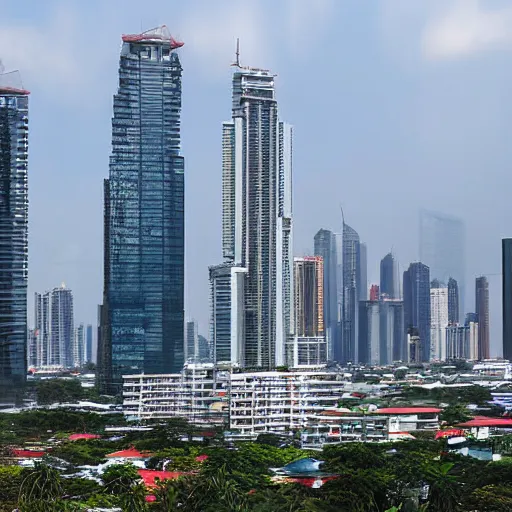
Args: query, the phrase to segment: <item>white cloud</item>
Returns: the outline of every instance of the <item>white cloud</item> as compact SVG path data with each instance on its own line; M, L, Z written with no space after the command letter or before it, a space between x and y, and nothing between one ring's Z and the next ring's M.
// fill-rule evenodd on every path
M457 0L450 4L448 9L434 18L427 24L423 33L423 51L426 58L434 60L439 59L450 59L468 56L485 50L507 48L512 48L512 7L506 7L490 9L484 8L480 0Z

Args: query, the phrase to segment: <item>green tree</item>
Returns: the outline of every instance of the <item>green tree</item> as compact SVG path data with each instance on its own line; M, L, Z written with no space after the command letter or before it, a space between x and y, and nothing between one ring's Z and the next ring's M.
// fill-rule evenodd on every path
M453 426L463 422L468 421L471 417L471 415L465 404L460 404L456 405L451 405L447 407L441 412L440 416L440 420L446 422L449 426Z
M138 483L140 477L135 466L131 464L117 464L108 467L102 475L102 479L104 483L106 492L110 494L121 495L127 492Z
M429 485L428 506L428 510L432 512L455 512L458 510L461 497L461 488L460 483L455 475L451 472L454 466L454 463L444 463L440 464L434 463L430 463L426 468L425 472L426 476L426 480Z

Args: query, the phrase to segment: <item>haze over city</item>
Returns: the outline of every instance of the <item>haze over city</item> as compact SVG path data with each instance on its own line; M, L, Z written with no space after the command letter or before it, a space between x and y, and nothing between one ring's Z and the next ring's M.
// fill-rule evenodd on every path
M112 95L116 92L120 36L167 23L172 33L186 44L179 52L183 70L182 150L185 160L186 277L185 282L185 316L198 319L200 333L208 334L208 266L221 261L221 125L231 114L231 66L239 36L242 63L275 71L280 115L294 126L294 253L313 254L313 237L320 228L341 232L341 204L347 222L356 229L368 247L368 283L379 283L379 260L392 248L403 270L418 257L418 212L421 207L460 217L466 223L466 311L474 306L474 276L488 274L490 286L491 355L501 355L501 238L512 235L512 206L507 198L510 185L510 52L512 48L512 10L509 2L459 1L343 1L237 2L153 2L151 13L141 16L138 2L25 2L23 12L15 2L3 0L0 24L0 57L6 70L19 69L30 96L29 235L29 312L33 293L66 283L74 292L75 318L94 324L101 299L103 271L103 178L107 177L111 142Z

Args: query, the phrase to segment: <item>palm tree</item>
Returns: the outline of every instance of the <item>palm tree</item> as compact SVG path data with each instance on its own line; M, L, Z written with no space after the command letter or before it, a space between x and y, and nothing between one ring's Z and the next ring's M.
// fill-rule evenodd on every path
M455 476L450 472L454 465L453 463L445 463L440 465L436 464L428 465L425 470L426 479L430 487L428 497L428 510L433 512L442 510L444 512L456 512L459 507L461 492L460 486Z
M35 464L35 469L28 474L22 482L20 488L19 499L20 503L31 503L39 501L53 501L60 498L63 493L61 478L59 472L43 461Z

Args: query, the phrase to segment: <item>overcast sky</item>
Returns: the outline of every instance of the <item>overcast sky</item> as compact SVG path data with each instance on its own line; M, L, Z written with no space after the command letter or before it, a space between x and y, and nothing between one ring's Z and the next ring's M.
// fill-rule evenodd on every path
M403 268L418 257L418 210L425 207L463 218L467 229L467 307L474 308L474 276L490 274L492 354L501 353L501 276L501 252L501 237L512 236L511 110L512 1L444 0L194 0L141 2L137 0L0 0L0 57L7 71L20 68L25 86L30 90L30 241L29 308L33 308L32 294L65 283L75 292L75 322L96 322L96 309L102 294L102 179L108 176L111 130L112 96L116 89L121 34L139 32L164 23L186 45L179 51L184 70L182 123L183 151L186 161L186 316L198 319L200 333L208 334L208 265L221 262L221 122L230 118L230 77L236 37L241 37L241 64L270 68L275 72L280 116L294 125L294 240L296 256L312 252L314 234L320 227L340 231L340 203L348 222L368 245L368 278L377 283L379 261L392 247Z

